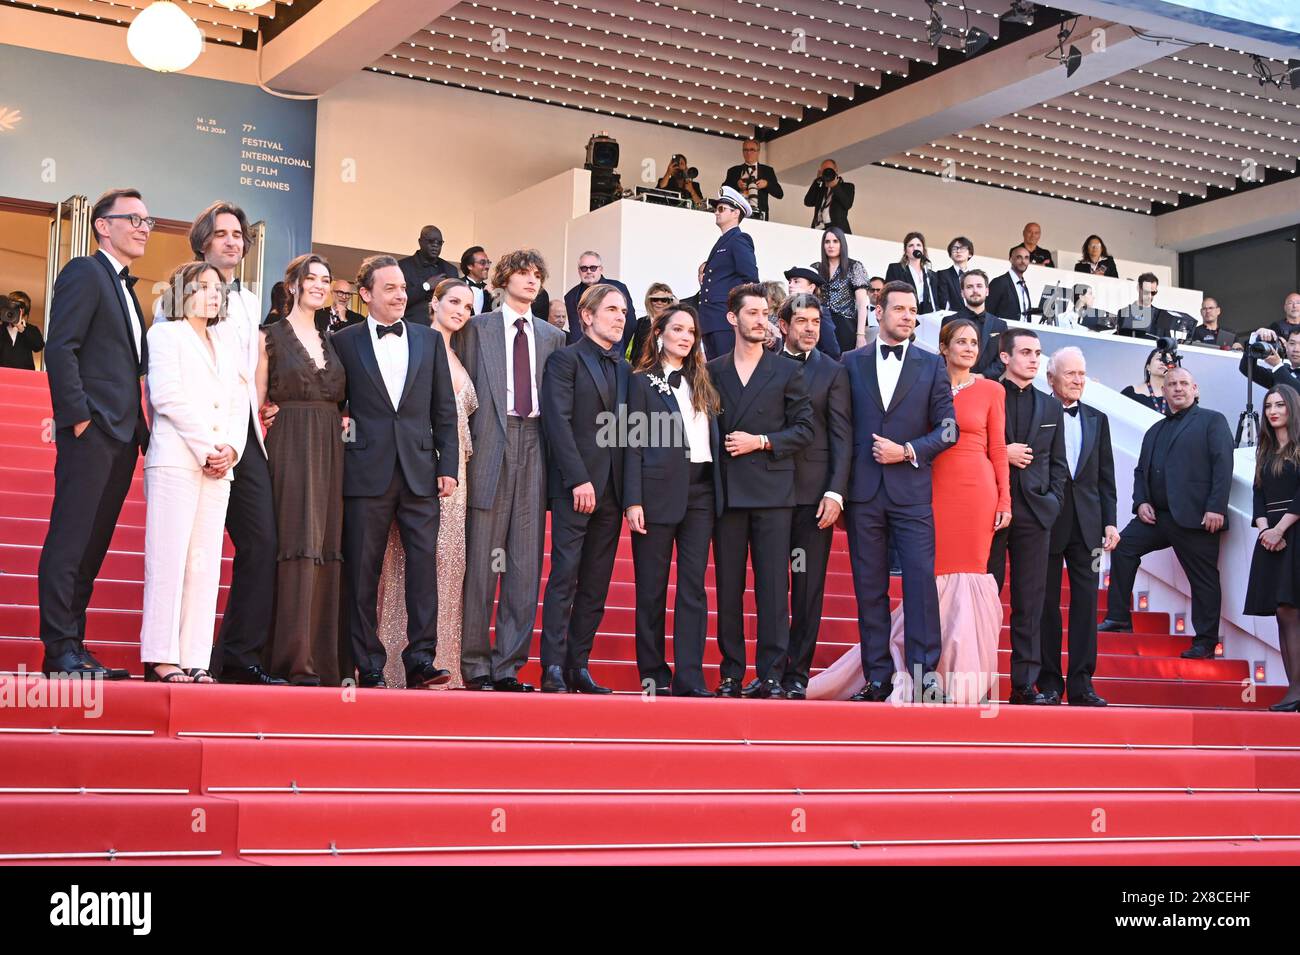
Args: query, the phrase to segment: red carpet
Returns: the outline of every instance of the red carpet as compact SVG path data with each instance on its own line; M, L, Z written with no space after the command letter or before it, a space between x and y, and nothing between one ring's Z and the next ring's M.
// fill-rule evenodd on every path
M141 862L300 864L864 863L1295 864L1300 857L1300 723L1294 715L1254 712L1280 697L1281 687L1252 687L1244 660L1181 661L1187 638L1170 636L1167 613L1137 613L1132 634L1101 634L1096 686L1114 705L1106 710L879 706L842 703L519 696L511 695L109 684L83 699L38 677L0 676L0 861L39 861L33 856ZM39 668L36 568L51 500L54 448L43 432L50 408L43 375L0 371L0 575L0 672ZM91 606L88 645L105 662L138 672L144 505L138 481L126 506ZM637 691L630 550L625 539L591 666L597 679L620 690ZM832 560L817 666L827 665L856 642L855 608L842 536ZM1009 647L1004 627L1000 660L1005 694ZM710 644L705 664L716 679L717 648ZM753 602L747 599L746 633L754 634ZM536 657L522 676L537 679Z

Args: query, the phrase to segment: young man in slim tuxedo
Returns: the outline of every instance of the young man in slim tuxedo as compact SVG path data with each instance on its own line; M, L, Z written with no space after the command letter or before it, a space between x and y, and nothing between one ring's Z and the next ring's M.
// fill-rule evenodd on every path
M994 534L988 568L1001 592L1009 556L1011 568L1011 704L1060 704L1060 695L1036 689L1042 662L1041 626L1044 598L1043 568L1047 562L1051 530L1060 514L1068 472L1061 402L1033 387L1041 356L1041 346L1035 331L1017 328L1001 334L1000 357L1006 368L1003 379L1006 395L1006 436L1013 523Z
M480 406L470 420L473 453L467 465L467 548L461 667L467 689L527 693L535 688L517 679L517 673L527 661L537 609L545 532L546 450L540 420L543 370L552 353L564 347L564 333L530 311L546 277L545 263L534 249L508 253L495 264L492 285L502 292L501 308L473 318L464 328L462 363L473 379ZM495 645L488 638L494 600L496 604Z
M834 527L842 510L849 477L853 441L849 382L845 367L818 351L822 314L819 300L812 294L795 293L781 306L778 323L784 339L781 355L786 359L802 364L812 409L813 441L795 455L796 505L792 514L790 547L791 561L791 621L789 651L782 683L787 698L804 700L821 620L828 562Z
M371 314L365 323L337 331L332 342L347 373L347 404L352 430L345 441L343 550L350 588L349 630L360 687L384 687L385 650L376 632L378 586L390 527L396 519L406 558L407 647L403 652L408 687L416 689L448 683L452 674L434 666L437 637L437 542L440 520L440 497L451 496L457 483L459 443L455 394L442 336L428 327L403 321L406 298L405 278L395 258L381 254L363 261L357 284Z
M585 336L576 343L553 353L546 366L542 422L548 450L548 488L551 516L551 568L544 594L541 656L543 692L612 693L595 682L588 669L588 658L604 609L622 527L623 444L610 438L625 417L629 370L620 348L627 316L625 297L613 285L597 284L584 291L578 309Z
M261 314L257 296L241 284L235 273L253 244L247 217L240 207L218 200L197 215L188 236L193 254L216 268L228 286L226 320L217 326L217 332L228 337L246 378L246 398L248 405L248 432L242 456L233 474L225 523L235 551L227 603L212 656L211 674L222 682L263 685L284 685L288 682L265 671L259 659L271 629L277 561L277 534L270 473L259 416L256 370L259 355ZM155 319L162 314L163 299L159 298Z
M147 448L149 433L142 405L140 378L146 372L148 355L141 308L133 289L136 280L128 267L143 255L154 224L138 190L120 189L105 193L92 207L91 222L100 249L92 256L73 258L60 272L53 290L45 358L55 427L56 458L54 499L38 571L40 634L45 649L42 669L46 674L126 679L129 671L105 667L86 650L86 609L133 476L138 454Z
M1051 529L1042 618L1042 664L1038 681L1039 690L1050 695L1067 693L1070 705L1103 706L1107 703L1095 692L1092 683L1097 654L1097 594L1100 551L1112 552L1121 540L1116 525L1117 498L1109 423L1105 414L1080 402L1087 380L1085 357L1079 349L1070 345L1055 352L1048 363L1047 378L1064 410L1063 426L1068 468L1061 513ZM1070 581L1068 680L1063 679L1061 661L1062 634L1060 600L1063 563L1068 570Z
M758 622L756 662L757 678L743 689L745 695L766 698L784 698L781 680L789 649L789 548L792 514L796 500L794 455L808 446L813 436L812 411L801 363L786 360L765 348L769 306L762 285L744 284L731 290L727 317L735 332L736 346L733 352L708 362L708 371L723 400L718 423L725 439L721 464L725 507L714 527L714 552L718 618L718 642L722 657L719 697L741 697L746 665L743 605L747 557L752 554Z
M888 536L897 548L903 577L905 663L914 680L916 698L936 702L943 698L936 671L941 652L933 522L931 468L934 458L957 442L959 435L948 376L942 359L911 345L918 307L915 291L908 282L888 282L882 292L877 342L846 354L843 363L849 378L853 425L853 460L847 495L847 530L859 623L862 663L866 686L851 700L882 703L891 696L894 666L890 656L889 562L884 544Z

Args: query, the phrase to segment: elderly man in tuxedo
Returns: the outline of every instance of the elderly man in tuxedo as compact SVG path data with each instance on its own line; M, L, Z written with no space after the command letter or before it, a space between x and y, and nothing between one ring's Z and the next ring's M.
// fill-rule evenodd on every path
M546 504L546 455L540 396L548 358L565 345L565 334L530 310L547 276L545 263L537 250L519 250L505 254L494 266L492 285L503 293L499 309L474 317L464 328L461 361L474 383L479 405L469 424L474 453L467 465L468 498L465 591L461 664L466 689L529 693L534 687L516 678L529 657L543 558ZM495 646L488 638L495 600Z
M1097 661L1097 595L1100 552L1112 552L1121 540L1116 525L1117 496L1109 424L1106 414L1081 402L1087 380L1086 361L1081 349L1067 345L1050 356L1046 377L1063 409L1063 432L1068 468L1065 481L1061 511L1050 531L1041 628L1041 667L1037 683L1041 692L1058 697L1067 693L1070 705L1104 706L1107 702L1096 693L1092 683ZM1060 601L1063 564L1070 577L1068 679L1062 679L1062 630Z
M718 642L722 655L721 680L716 694L723 697L783 698L782 677L789 650L789 550L792 515L796 500L794 455L806 448L813 438L812 411L801 363L787 361L765 347L769 305L762 285L744 284L731 291L727 316L736 333L736 349L708 363L708 371L723 400L719 423L724 442L721 466L725 508L715 524L714 549L718 615ZM757 617L756 679L741 689L747 664L743 627L743 604L747 557L752 556Z
M1136 518L1126 526L1113 556L1106 618L1098 628L1104 632L1130 630L1132 588L1142 556L1171 546L1191 585L1192 616L1195 635L1191 647L1180 655L1186 659L1211 659L1219 639L1221 592L1218 561L1222 530L1226 530L1228 504L1233 468L1233 439L1224 415L1198 405L1198 387L1190 371L1175 366L1166 373L1163 391L1168 410L1165 418L1151 427L1144 437L1134 476L1132 499Z
M949 380L941 358L912 346L918 306L915 290L907 282L888 282L882 291L878 340L870 346L856 349L843 356L850 387L853 427L852 468L846 495L847 530L858 616L862 663L866 685L852 700L884 703L892 694L893 665L890 654L889 563L884 545L887 536L896 545L902 566L904 619L904 658L919 698L937 703L943 696L936 672L941 650L932 503L931 464L939 454L956 444L959 435Z
M353 432L345 443L343 551L352 600L348 616L350 636L360 687L384 687L386 653L377 633L378 586L390 527L396 521L405 553L408 644L402 655L408 688L447 684L452 674L434 665L437 637L437 542L440 519L440 497L451 496L457 483L459 442L455 396L442 335L426 326L403 321L406 298L405 278L396 258L378 254L363 261L357 282L370 313L366 322L335 332L333 345L347 373L347 404Z
M137 189L114 189L101 196L91 209L91 224L99 247L94 255L74 258L60 271L53 290L45 360L54 416L56 456L54 500L38 570L40 633L44 646L43 672L124 680L128 671L105 667L86 650L86 609L132 479L139 453L147 448L149 436L139 380L147 369L148 352L141 307L133 289L136 281L128 267L143 255L154 223Z
M753 239L739 228L741 221L753 212L748 200L734 189L723 186L714 210L715 222L721 233L711 250L705 265L699 293L699 316L706 357L711 361L731 352L736 345L736 329L728 319L730 294L737 286L759 282L759 276Z
M543 675L541 692L602 694L613 692L595 682L588 668L588 659L604 609L622 527L623 444L608 440L609 424L626 417L629 367L619 347L627 317L625 298L613 285L598 284L584 291L578 312L585 334L579 342L551 354L542 391L543 427L548 449L548 488L551 516L551 568L544 593L541 659Z

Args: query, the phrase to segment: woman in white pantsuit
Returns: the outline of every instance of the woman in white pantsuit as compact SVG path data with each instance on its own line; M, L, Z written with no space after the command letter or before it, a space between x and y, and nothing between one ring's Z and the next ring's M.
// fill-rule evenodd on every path
M208 264L196 261L177 268L164 295L163 320L155 321L148 333L149 365L146 379L152 429L144 466L146 502L145 578L141 649L146 681L212 683L208 670L212 648L225 518L234 466L243 452L247 431L247 396L233 348L216 326L224 319L226 290L220 274Z

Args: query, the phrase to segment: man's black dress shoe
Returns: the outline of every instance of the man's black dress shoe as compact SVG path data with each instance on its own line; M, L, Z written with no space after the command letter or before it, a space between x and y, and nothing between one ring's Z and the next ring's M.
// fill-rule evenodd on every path
M1091 688L1079 694L1069 694L1068 701L1069 705L1096 707L1103 707L1108 705L1106 700L1101 697Z
M223 668L219 682L226 684L275 686L283 686L288 685L288 681L267 673L258 663L247 667L235 667L227 666Z
M99 661L91 654L83 648L80 652L82 658L94 666L103 668L107 673L106 679L113 680L125 680L130 679L130 673L127 669L107 667Z
M1274 704L1269 707L1270 711L1277 712L1300 712L1300 700L1286 702L1281 702Z
M573 692L584 694L599 695L612 694L612 689L602 686L595 682L588 669L584 667L567 671L564 675L568 685Z
M696 688L680 692L674 692L674 695L679 697L702 698L713 698L717 695L712 691L700 688Z
M914 702L934 704L942 704L950 702L945 695L937 673L931 672L924 675L919 688L914 686Z
M802 700L806 699L806 685L800 681L795 680L784 686L786 699L797 700Z
M1060 705L1062 701L1061 694L1054 690L1043 692L1042 693L1046 705Z
M1186 659L1209 659L1214 657L1215 653L1216 642L1203 642L1198 640L1193 642L1192 646L1180 654L1180 657Z
M545 666L543 670L541 685L541 693L568 693L569 689L562 666Z
M1050 705L1047 697L1032 686L1027 687L1014 687L1011 692L1008 703L1012 705Z
M642 691L653 697L664 697L674 695L670 685L656 685Z
M452 676L449 670L436 667L432 661L419 663L407 669L406 676L407 687L411 689L421 689L433 686L442 686L451 682Z
M388 686L382 671L359 671L357 678L357 686L360 688L387 688Z
M784 690L779 682L773 679L760 681L755 680L741 693L749 698L762 699L784 699L786 695Z
M1109 618L1105 618L1098 626L1098 632L1131 632L1132 628L1132 621L1120 621Z
M884 702L888 701L893 690L892 681L888 683L882 682L869 682L862 690L850 697L850 701L859 702Z
M742 694L742 690L740 682L733 678L726 678L718 685L715 696L719 697L736 698L740 698Z
M535 688L530 684L524 683L513 677L509 677L497 680L493 684L493 690L500 692L533 692Z
M484 676L468 679L465 683L465 689L475 691L492 691L494 688L494 680L489 676Z
M129 672L124 670L111 669L100 664L87 654L77 651L71 651L63 654L45 655L40 669L48 677L67 677L80 678L85 677L109 680L129 678ZM125 673L125 677L116 675Z
M760 679L756 678L745 685L741 691L742 698L752 698L758 695L763 683Z

